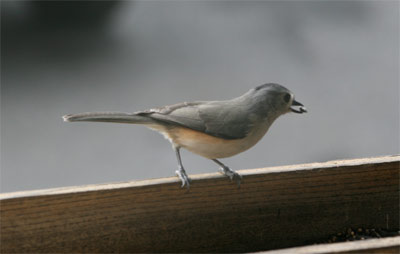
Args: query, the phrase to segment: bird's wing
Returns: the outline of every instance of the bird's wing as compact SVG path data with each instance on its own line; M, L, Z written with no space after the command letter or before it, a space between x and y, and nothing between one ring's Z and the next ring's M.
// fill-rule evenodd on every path
M138 115L146 116L152 119L159 121L182 126L195 130L206 133L213 136L228 139L237 139L244 138L249 133L252 126L252 121L250 121L249 115L240 107L227 101L212 101L208 102L186 102L164 107L152 109L135 113Z

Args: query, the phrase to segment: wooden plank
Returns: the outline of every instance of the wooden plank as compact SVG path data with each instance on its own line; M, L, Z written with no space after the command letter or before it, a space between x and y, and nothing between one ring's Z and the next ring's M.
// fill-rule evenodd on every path
M0 194L1 230L1 252L187 252L248 252L297 246L324 239L348 227L357 228L381 228L398 231L399 223L399 185L400 155L374 158L328 162L239 171L244 179L240 189L220 174L206 174L192 176L193 182L190 191L180 188L177 178L171 178L119 183Z
M364 253L368 254L375 253L383 254L384 253L391 253L396 254L400 253L400 235L395 237L390 237L378 239L371 239L359 241L344 242L340 243L322 244L300 247L290 248L278 250L259 252L257 254L317 254L329 254L360 253L358 254Z

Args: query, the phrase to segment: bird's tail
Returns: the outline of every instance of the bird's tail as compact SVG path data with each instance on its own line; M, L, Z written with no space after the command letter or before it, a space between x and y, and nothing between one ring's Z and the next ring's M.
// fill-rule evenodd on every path
M62 119L66 122L86 121L95 122L108 122L121 123L142 124L149 124L153 122L152 119L145 116L141 116L134 113L112 112L88 112L86 113L74 114L64 115Z

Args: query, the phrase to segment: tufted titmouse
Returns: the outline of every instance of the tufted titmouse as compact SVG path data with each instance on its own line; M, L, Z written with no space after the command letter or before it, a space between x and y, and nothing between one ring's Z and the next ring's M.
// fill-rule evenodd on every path
M186 102L133 113L107 112L82 113L63 116L64 121L72 122L79 121L108 122L142 124L161 133L171 142L178 161L179 167L176 173L182 182L182 187L186 185L189 189L190 182L182 163L180 153L181 146L194 153L215 161L221 168L221 172L240 184L241 176L216 159L232 156L244 151L255 145L265 134L275 119L288 112L303 113L307 111L303 105L295 100L293 93L279 84L270 83L256 87L239 97L230 100L220 101L206 101ZM298 105L298 109L292 107Z

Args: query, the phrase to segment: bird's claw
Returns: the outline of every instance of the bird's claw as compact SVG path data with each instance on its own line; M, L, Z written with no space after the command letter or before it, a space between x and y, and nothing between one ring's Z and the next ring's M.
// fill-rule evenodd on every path
M181 188L183 188L186 184L187 189L191 188L190 187L190 183L191 181L190 179L187 175L184 169L180 167L176 172L175 170L176 175L179 177L182 182Z
M242 180L242 176L236 172L232 170L228 167L221 167L220 169L221 173L227 176L233 181L233 180L237 182L238 186L239 188Z

